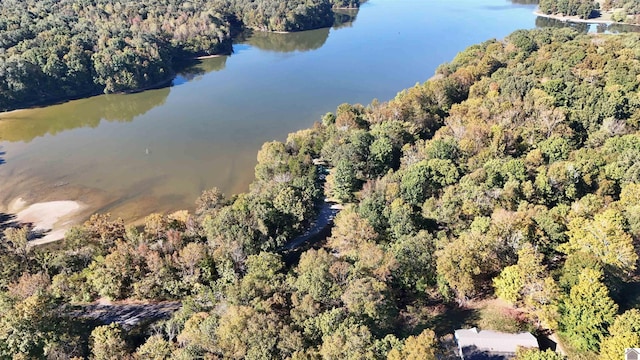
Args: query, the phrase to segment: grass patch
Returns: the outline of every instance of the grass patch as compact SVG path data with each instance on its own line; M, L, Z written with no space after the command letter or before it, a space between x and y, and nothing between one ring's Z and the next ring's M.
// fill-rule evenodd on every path
M596 353L587 351L582 351L575 349L565 336L561 333L556 333L557 337L560 342L562 347L566 353L567 359L576 360L597 360L598 356Z
M508 333L530 332L534 332L535 328L527 322L524 314L511 309L499 307L492 304L489 304L479 310L480 314L477 325L480 329L493 330Z

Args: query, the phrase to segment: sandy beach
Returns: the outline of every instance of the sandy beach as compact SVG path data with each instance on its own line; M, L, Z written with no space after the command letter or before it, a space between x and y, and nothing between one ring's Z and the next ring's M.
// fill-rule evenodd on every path
M204 55L195 57L196 60L200 60L214 58L220 57L226 55L218 54L212 54L210 55Z
M8 205L8 212L16 215L16 221L23 224L32 224L34 230L43 232L45 236L29 242L32 246L51 242L59 240L63 238L67 230L77 222L77 218L85 207L81 202L66 200L42 202L29 204L21 198L17 198Z

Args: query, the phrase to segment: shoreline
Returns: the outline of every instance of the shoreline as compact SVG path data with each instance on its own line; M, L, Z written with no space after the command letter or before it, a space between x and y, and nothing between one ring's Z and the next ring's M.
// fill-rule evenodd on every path
M34 101L23 104L16 108L0 111L0 117L16 112L46 107L65 103L70 101L86 99L97 96L112 94L131 94L171 86L171 82L175 79L177 74L176 69L172 69L174 73L165 79L139 88L120 91L106 94L99 91L88 91L85 93L74 96L66 97L58 97L40 101ZM196 61L226 56L230 56L232 52L222 52L217 54L201 55L175 59L179 62L183 62ZM256 31L279 34L289 34L317 29L312 29L297 31L276 31L253 29ZM234 42L235 37L229 39Z
M7 209L8 214L15 216L14 221L19 225L31 224L33 233L45 235L29 241L28 246L34 246L48 243L58 241L64 238L65 232L78 222L80 218L84 218L83 212L88 206L78 201L68 200L45 201L28 204L23 198L19 197L11 201Z
M557 20L563 22L577 23L596 24L600 24L611 25L615 24L619 25L636 26L640 26L640 24L632 24L621 22L616 22L612 20L605 20L602 16L595 18L586 19L582 19L577 16L568 16L553 14L546 14L539 11L539 9L537 9L532 13L537 16Z
M201 60L205 59L216 58L224 56L228 56L229 55L219 54L213 54L209 55L206 55L198 56L192 59L197 60Z
M568 16L553 14L546 14L539 11L537 8L533 13L534 15L542 17L547 18L558 20L564 22L582 23L593 24L604 24L608 25L615 24L626 24L624 23L617 23L611 20L606 20L601 17L589 19L582 19L577 16Z
M176 76L174 73L170 78L150 84L140 88L116 92L111 93L97 92L89 92L85 94L66 98L57 98L39 102L35 102L24 104L26 106L4 111L0 111L0 121L3 121L2 117L9 116L13 113L17 113L22 111L43 108L63 104L72 101L88 99L93 97L107 95L130 94L156 89L159 89L170 85L170 84ZM194 58L194 60L198 60L198 58Z

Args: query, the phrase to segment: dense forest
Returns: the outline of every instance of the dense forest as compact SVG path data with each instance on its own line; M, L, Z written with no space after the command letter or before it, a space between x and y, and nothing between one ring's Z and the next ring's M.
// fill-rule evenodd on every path
M250 192L228 198L215 189L202 193L194 213L149 214L143 227L127 227L122 220L99 214L68 232L63 242L53 247L29 247L27 228L8 228L2 235L0 253L0 358L185 359L429 359L447 355L454 326L479 325L502 330L558 333L570 358L619 359L624 347L640 347L640 320L637 264L640 230L640 35L581 35L567 28L517 31L502 41L493 40L467 48L449 63L439 67L433 79L403 91L387 103L375 101L366 106L343 104L312 128L290 134L285 142L266 142L260 151ZM183 306L168 319L134 326L96 324L81 316L84 304L100 299L132 301L180 300ZM303 231L313 219L325 194L344 204L326 241L296 256L282 251L283 245ZM457 315L473 312L474 304L498 297L508 310L462 321ZM563 359L553 352L523 351L518 359ZM325 181L325 169L313 164L319 158L331 165Z
M540 0L539 5L540 11L546 14L561 14L565 16L578 16L582 19L586 19L590 18L595 10L599 8L599 4L593 0L573 0L569 1L547 0Z
M640 0L605 0L602 5L602 9L605 11L613 11L612 20L619 22L625 22L635 24L640 24Z
M65 99L103 92L107 93L140 89L168 81L172 76L178 61L202 55L231 53L231 38L243 28L265 31L298 31L331 26L334 21L332 7L358 7L358 0L259 0L255 1L243 0L151 0L129 1L97 0L93 1L75 0L9 0L0 2L0 111L57 99Z
M560 14L566 16L577 16L582 19L588 19L597 16L600 11L611 12L611 20L623 23L640 24L640 0L606 0L602 1L590 0L540 0L539 5L540 11L546 14Z

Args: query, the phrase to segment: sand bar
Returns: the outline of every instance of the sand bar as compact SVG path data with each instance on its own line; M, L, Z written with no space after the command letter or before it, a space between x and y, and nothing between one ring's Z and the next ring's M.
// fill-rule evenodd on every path
M29 205L21 198L16 198L9 206L9 212L16 214L16 220L21 223L31 223L35 230L39 230L46 233L44 237L31 241L30 244L35 245L47 243L59 240L63 238L66 231L73 225L74 215L78 215L84 207L84 205L76 201L65 200L57 201L41 202Z

